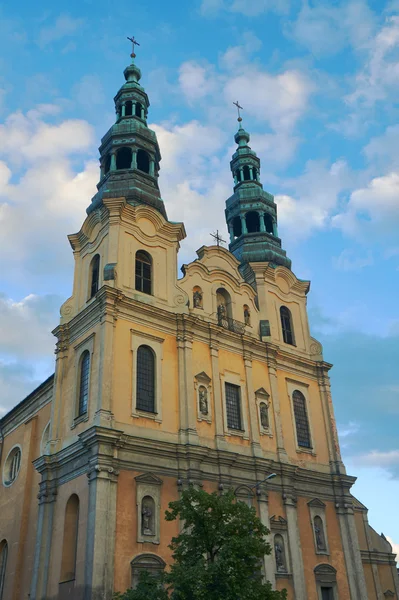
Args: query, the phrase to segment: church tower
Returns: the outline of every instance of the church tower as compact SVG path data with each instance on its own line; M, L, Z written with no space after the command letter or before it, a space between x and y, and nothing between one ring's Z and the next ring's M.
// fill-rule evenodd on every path
M125 82L115 96L116 120L100 143L100 179L80 231L69 236L75 262L72 296L62 304L60 322L53 332L57 340L55 374L1 420L3 486L0 497L0 599L61 600L111 600L114 593L135 585L143 568L156 574L171 563L170 539L178 533L178 523L164 521L165 509L190 484L216 493L233 487L238 500L252 504L269 531L272 554L264 558L264 573L275 589L287 588L289 600L380 600L383 596L399 598L399 588L391 546L368 526L366 509L349 492L356 478L347 475L341 458L329 382L330 364L324 361L321 344L310 335L306 304L310 283L296 277L278 236L276 203L260 182L260 160L249 145L250 136L240 125L235 137L237 147L230 164L234 180L233 195L227 200L225 214L230 237L229 248L202 245L194 261L183 265L180 279L176 268L179 243L186 235L183 223L169 222L158 184L161 156L155 133L147 125L149 102L133 52L131 64L124 71ZM277 476L264 482L271 472Z

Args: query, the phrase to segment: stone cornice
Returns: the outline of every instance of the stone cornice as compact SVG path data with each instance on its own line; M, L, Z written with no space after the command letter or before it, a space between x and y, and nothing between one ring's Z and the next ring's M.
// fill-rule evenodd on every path
M362 562L366 564L381 564L390 565L396 567L396 563L395 554L391 553L380 552L376 550L370 551L360 550Z

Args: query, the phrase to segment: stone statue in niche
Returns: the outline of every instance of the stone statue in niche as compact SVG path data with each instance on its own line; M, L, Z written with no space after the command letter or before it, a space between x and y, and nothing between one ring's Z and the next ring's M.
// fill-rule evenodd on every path
M151 498L144 498L142 504L142 535L154 535L153 518L153 503Z
M208 415L208 407L207 390L204 386L200 386L199 391L199 405L200 411L202 415Z
M323 526L322 522L320 518L321 517L315 517L314 524L314 528L316 541L317 549L320 550L325 550L326 548L324 537Z
M244 310L244 320L245 324L249 326L250 324L250 320L251 316L250 311L247 305L246 307L245 305Z
M269 421L268 408L266 404L267 403L262 402L260 405L260 416L261 424L263 428L269 428Z
M275 539L275 555L277 572L286 572L285 558L284 547L284 543L281 537L282 536L276 536Z
M217 311L219 323L220 323L224 320L226 320L227 315L226 306L222 303L218 305Z
M201 291L197 290L195 290L193 294L193 304L194 308L202 308L202 304L203 296Z

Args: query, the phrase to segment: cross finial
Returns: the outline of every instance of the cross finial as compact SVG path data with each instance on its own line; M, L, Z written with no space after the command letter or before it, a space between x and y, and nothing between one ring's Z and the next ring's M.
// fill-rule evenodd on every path
M238 101L232 103L237 107L238 117L238 119L237 119L240 124L242 120L240 113L240 110L244 110L243 109L242 105L241 107Z
M217 229L216 234L210 234L215 240L218 247L219 247L221 243L226 243L219 234L219 232Z
M140 46L140 44L136 41L134 36L130 37L127 37L128 40L132 42L132 49L131 58L135 58L136 57L135 50L135 45Z

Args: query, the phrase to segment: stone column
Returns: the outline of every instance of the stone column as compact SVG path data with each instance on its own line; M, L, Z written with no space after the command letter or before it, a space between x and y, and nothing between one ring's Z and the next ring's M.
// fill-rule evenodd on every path
M230 242L233 242L234 240L234 236L233 225L231 223L229 224L228 225L229 234L230 238Z
M351 600L368 599L367 589L363 567L360 553L354 513L350 498L341 498L336 504L336 513L337 511L340 526L342 542L347 569L348 579L351 597Z
M244 181L243 167L240 167L239 170L240 176L240 180L241 182Z
M113 370L114 365L113 354L114 336L117 295L116 291L108 292L103 289L100 293L103 307L101 318L100 333L100 338L98 346L96 350L98 363L99 379L96 411L95 416L95 424L99 426L108 427L112 426L113 414L112 398L113 384ZM109 257L112 251L111 245L112 241L112 234L117 232L111 225L109 239Z
M145 113L144 108L145 107L141 106L141 118L144 119L145 119Z
M112 171L116 170L116 152L115 150L111 152L111 157L110 170Z
M40 485L39 502L34 558L30 594L30 600L41 600L47 596L47 589L53 526L53 519L57 489L55 481L43 481Z
M278 237L278 234L277 223L274 219L273 222L273 235L276 237Z
M154 176L154 171L155 163L153 159L151 159L149 163L149 174L152 176Z
M121 112L121 116L124 117L125 115L126 110L126 106L125 102L123 102L121 108L122 109Z
M58 327L56 333L58 340L56 344L56 362L54 386L53 399L51 405L51 420L50 445L52 453L57 451L61 434L61 414L62 406L63 384L66 373L68 359L69 345L69 331L68 324L63 324Z
M255 400L255 395L253 387L252 370L252 358L250 353L244 351L244 359L246 382L250 428L250 436L252 451L255 457L256 456L262 457L262 450L260 444L260 438L257 414L257 408Z
M135 116L136 114L136 101L132 101L132 116Z
M266 232L266 229L264 219L264 213L262 212L258 212L260 221L260 231L262 232Z
M295 592L295 600L307 600L306 586L304 572L304 566L302 556L302 552L299 533L297 516L296 497L291 493L283 494L283 499L286 510L287 524L289 543L289 547L291 559L293 581Z
M89 483L89 498L87 530L85 576L85 600L102 600L111 598L113 594L114 562L116 514L117 478L119 473L113 467L94 464L88 473Z
M254 176L253 167L251 166L249 166L250 178L252 180L254 180Z
M268 497L267 492L257 489L257 496L259 507L259 517L263 525L264 525L270 530L270 526L268 504ZM273 553L264 556L264 566L266 578L272 585L273 588L275 588L275 565L274 560ZM265 539L273 546L273 537L270 533Z
M245 215L242 215L240 216L241 220L242 230L242 234L246 234L248 233L246 223Z
M133 148L135 149L132 149L132 154L131 169L137 169L137 149Z
M288 462L288 456L284 444L284 440L281 419L281 413L278 388L276 352L269 347L267 354L267 362L269 374L271 394L272 399L275 424L277 447L278 459L283 462Z

